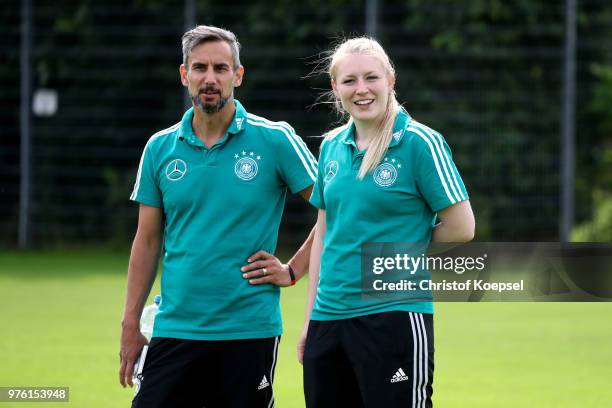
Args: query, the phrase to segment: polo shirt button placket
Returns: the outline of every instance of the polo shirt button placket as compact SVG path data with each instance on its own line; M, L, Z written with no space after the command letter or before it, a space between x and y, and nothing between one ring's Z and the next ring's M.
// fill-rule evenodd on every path
M362 153L355 153L352 159L351 166L352 169L359 169L361 165L364 154Z

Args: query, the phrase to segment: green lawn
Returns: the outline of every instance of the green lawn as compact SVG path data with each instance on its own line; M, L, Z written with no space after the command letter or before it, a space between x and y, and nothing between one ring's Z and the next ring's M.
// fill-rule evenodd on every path
M447 303L436 305L436 372L434 388L434 402L437 407L513 407L604 407L612 401L612 303ZM122 389L118 383L118 351L121 317L124 298L127 253L88 249L84 250L34 252L0 252L0 351L0 386L70 386L70 403L54 403L53 407L128 407L133 390ZM282 292L285 332L281 343L275 381L276 405L281 408L302 407L301 368L295 357L295 345L303 320L303 309L306 285L305 281ZM0 407L42 407L50 404L0 403Z

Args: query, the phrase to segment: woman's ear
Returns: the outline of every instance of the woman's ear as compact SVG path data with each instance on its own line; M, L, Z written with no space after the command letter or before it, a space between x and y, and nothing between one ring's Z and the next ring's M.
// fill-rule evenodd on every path
M389 92L391 92L394 90L395 84L395 75L393 74L389 74L388 76L388 80Z

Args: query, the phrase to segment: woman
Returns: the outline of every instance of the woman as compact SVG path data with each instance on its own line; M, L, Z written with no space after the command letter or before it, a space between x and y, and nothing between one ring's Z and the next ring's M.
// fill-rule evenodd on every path
M311 250L309 294L305 322L298 348L298 357L304 366L304 387L307 407L431 407L433 375L433 306L431 302L391 298L364 299L361 287L361 245L368 242L467 242L474 237L474 220L467 193L444 140L438 133L414 120L397 102L394 91L395 75L391 62L380 44L370 38L354 38L339 44L329 59L328 71L337 108L348 116L348 122L325 135L320 151L318 178L310 202L319 208L315 239Z

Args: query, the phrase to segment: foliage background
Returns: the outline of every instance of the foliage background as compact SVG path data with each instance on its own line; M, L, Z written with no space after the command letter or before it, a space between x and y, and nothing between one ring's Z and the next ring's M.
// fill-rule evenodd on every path
M477 0L467 1L379 0L378 36L397 66L397 95L413 117L440 131L447 138L471 196L480 240L509 241L559 240L560 136L563 47L565 27L564 2ZM49 87L59 92L59 110L53 118L32 117L32 238L37 247L88 242L126 245L135 227L136 206L127 201L143 146L150 135L177 122L184 108L184 94L176 70L181 60L179 39L184 30L183 1L174 0L80 0L34 1L32 56L33 88ZM248 74L237 94L251 112L273 119L290 121L316 154L320 134L338 120L325 104L312 105L321 91L328 89L328 79L320 75L308 76L316 60L336 39L365 32L365 4L357 0L239 1L221 5L211 1L196 1L196 22L224 26L236 32L243 45L242 60ZM612 29L612 4L603 0L578 0L576 168L576 216L578 223L594 220L597 207L603 205L612 185ZM0 133L0 246L16 246L19 194L19 2L0 0ZM288 201L280 244L284 247L295 247L313 221L313 213L295 197ZM610 240L612 232L605 228L604 234L574 235L578 239Z

